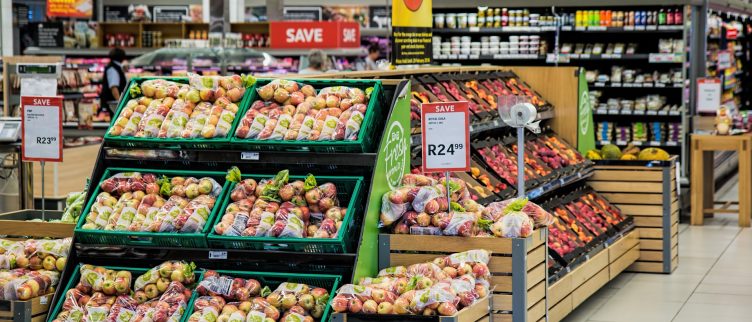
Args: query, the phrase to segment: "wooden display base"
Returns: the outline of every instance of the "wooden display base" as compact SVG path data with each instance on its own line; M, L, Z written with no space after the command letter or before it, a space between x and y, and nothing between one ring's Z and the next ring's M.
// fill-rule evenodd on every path
M640 254L639 231L633 230L615 241L602 250L595 254L549 287L548 295L549 313L549 322L556 322L560 321L598 290L637 260ZM537 322L545 321L542 319Z
M492 316L493 322L515 322L536 321L545 317L546 269L545 261L547 252L543 230L536 230L533 235L526 238L488 238L441 236L379 234L379 268L401 265L407 265L429 261L438 257L474 249L485 249L492 252L489 268L492 274L491 287L493 293Z
M407 322L411 321L430 322L490 322L490 318L489 313L492 306L492 297L486 297L479 300L474 304L461 310L452 316L427 316L405 315L388 315L333 313L331 317L331 322L364 322L368 321L387 322Z
M73 237L73 231L76 225L71 223L49 222L44 222L36 221L30 222L27 220L42 219L41 210L26 209L2 214L0 214L0 236L48 238L60 238ZM45 219L60 219L62 215L62 211L51 211L47 210L45 215Z
M52 298L52 294L48 295L44 295L27 301L0 300L0 322L41 322L46 321L48 311Z
M596 191L621 210L623 214L633 216L635 225L639 228L640 236L640 259L627 270L635 272L662 273L671 273L678 267L678 226L680 205L677 193L676 178L676 156L668 161L653 162L649 161L611 162L614 163L596 161L594 174L588 182Z

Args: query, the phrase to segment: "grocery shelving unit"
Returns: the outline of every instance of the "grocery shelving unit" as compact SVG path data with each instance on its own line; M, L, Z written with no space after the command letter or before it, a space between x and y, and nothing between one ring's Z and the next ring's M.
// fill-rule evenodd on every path
M192 261L202 268L247 271L301 272L340 275L345 283L353 280L355 274L369 275L376 274L376 223L382 194L388 189L385 180L375 168L383 169L384 165L383 149L399 149L399 142L379 143L386 135L385 124L407 122L407 110L395 108L407 104L403 91L410 85L407 80L384 80L382 86L381 99L376 98L384 114L373 118L375 150L360 153L299 151L301 149L275 151L266 149L251 151L243 149L201 149L179 146L172 148L157 148L146 146L123 147L105 139L99 152L91 176L92 182L99 182L108 167L156 169L224 171L235 165L244 173L273 174L282 169L289 169L291 174L304 175L308 173L339 176L355 175L365 178L363 190L359 196L351 196L361 203L363 212L355 213L346 252L330 253L266 249L262 250L182 247L156 247L152 243L135 240L123 245L95 244L85 243L76 235L67 268L60 279L66 281L78 263L108 266L122 266L123 262L136 263L142 267L152 267L166 260L179 260ZM399 174L407 171L407 148L404 144L404 169L394 168L395 173ZM407 143L408 132L403 132L402 142ZM87 201L93 197L94 189L89 189ZM401 135L389 132L392 139ZM54 303L63 295L57 292Z
M434 52L434 60L440 64L467 61L480 63L530 65L582 66L589 72L599 71L604 76L612 76L612 66L618 66L633 73L658 71L669 75L678 72L679 78L644 82L628 81L602 81L591 75L587 76L591 94L600 94L601 109L595 104L594 119L597 124L610 124L606 131L609 135L596 140L598 146L610 143L623 147L630 143L634 145L660 147L674 154L683 154L686 149L684 137L688 130L688 112L689 98L686 94L689 87L687 66L688 58L683 46L663 51L659 50L659 39L675 39L688 44L689 23L685 23L690 10L680 6L658 7L653 3L631 1L624 3L604 3L595 8L580 4L562 6L529 8L525 5L503 4L511 10L524 10L531 15L540 15L538 26L518 26L447 28L434 28L434 35L442 39L442 47L453 37L469 37L473 43L488 39L489 35L496 35L502 43L524 38L526 44L531 34L541 40L529 40L530 45L539 43L537 52L507 53L502 45L501 52L486 54ZM681 12L683 19L681 24L659 24L657 20L653 24L619 26L601 25L596 26L576 25L575 12L594 9L629 10L667 10ZM634 107L635 99L647 99L646 93L665 98L666 110L646 110L645 104L638 109ZM631 42L639 45L634 52L606 52L606 47L618 42L625 47ZM477 12L477 9L458 9L458 5L450 5L439 2L437 13ZM590 52L584 46L575 51L578 43L602 44L603 53ZM615 137L615 125L630 129L625 137ZM636 136L632 133L633 123L638 123L645 135ZM609 99L616 99L616 110L607 110L606 105ZM619 99L631 102L631 108L620 110ZM681 128L675 137L667 138L666 133L671 129ZM648 135L649 128L655 128L656 135ZM554 21L539 21L544 17L553 17ZM655 124L648 128L648 119ZM672 110L667 109L669 105L674 105ZM665 107L655 106L650 109ZM510 13L509 20L513 20Z

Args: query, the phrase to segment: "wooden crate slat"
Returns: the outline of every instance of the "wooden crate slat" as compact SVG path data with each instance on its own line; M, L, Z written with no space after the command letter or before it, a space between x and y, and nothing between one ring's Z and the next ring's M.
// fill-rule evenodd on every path
M658 193L602 193L600 194L610 202L614 204L651 204L662 205L662 194Z
M490 315L487 315L475 321L476 322L490 322Z
M648 262L638 261L629 266L627 270L632 271L638 272L661 273L663 272L663 264L660 262Z
M573 311L572 300L572 296L568 294L563 300L559 302L549 309L549 322L558 322L562 320L569 314Z
M657 251L640 249L640 255L638 259L638 261L650 261L659 262L663 260L663 255L662 251Z
M493 322L512 322L512 314L506 313L494 313L492 318L493 320Z
M485 297L474 304L466 308L459 311L455 317L441 317L440 320L441 322L448 321L455 321L459 322L466 321L476 321L481 318L488 315L489 301L489 297Z
M550 305L554 305L569 295L573 291L572 285L571 274L567 274L553 284L549 286L548 299Z
M635 225L640 228L645 227L653 227L658 228L662 227L662 218L657 216L633 216Z
M608 247L609 259L610 262L613 262L635 246L639 244L638 231L632 231L620 239Z
M658 205L637 205L619 204L615 205L620 209L623 214L634 216L663 216L663 211L662 206Z
M450 253L461 252L473 249L486 249L495 254L511 254L512 250L512 239L506 238L490 238L462 237L432 236L428 235L390 234L390 246L392 250L417 251L437 251L437 245L441 245L441 251Z
M491 288L493 288L495 292L501 292L512 293L512 276L504 276L492 275L490 280Z
M656 171L656 172L661 170L661 168L655 167L636 166L614 165L595 165L593 168L596 170L605 170L609 171L616 170L646 171Z
M495 273L512 273L511 266L512 268L512 257L506 256L493 256L492 254L489 264L489 268L490 272Z
M540 318L545 316L545 300L541 300L528 309L527 314L527 321L536 321Z
M537 303L545 297L545 290L546 286L544 281L542 281L532 288L528 290L527 297L528 308L529 308L535 303Z
M627 182L607 182L589 181L588 184L592 187L599 192L639 192L643 193L647 192L660 193L662 192L662 183L649 183ZM673 182L671 186L676 186Z
M644 171L642 168L636 171L622 170L596 171L595 170L593 176L588 180L593 181L609 181L632 182L662 182L662 171Z
M408 266L416 263L429 262L442 255L432 254L412 254L394 253L390 253L390 266Z
M56 238L61 238L72 237L75 224L43 222L32 222L12 220L0 220L0 235L13 236L45 237Z
M493 294L493 304L492 311L511 311L512 309L512 295L510 294Z
M641 239L640 242L640 246L642 250L662 250L663 248L662 243L663 245L663 243L662 239Z
M528 290L539 283L539 282L544 280L545 278L546 270L545 263L541 263L536 267L528 272L527 281L527 288Z
M609 280L613 279L638 259L640 255L640 248L638 243L633 248L614 261L609 265Z
M645 239L659 239L663 237L663 229L661 228L639 228L639 230L640 238ZM671 235L674 235L678 233L678 223L673 223L673 224L671 228Z
M577 307L588 298L598 290L604 286L609 280L609 271L606 267L592 277L577 288L572 292L573 309Z
M527 269L528 271L532 269L541 263L545 262L545 258L547 251L547 246L541 245L529 253L527 259Z
M609 264L608 253L607 251L601 251L596 255L592 257L587 261L582 264L569 273L572 275L572 286L575 290L577 288L598 272L605 268Z

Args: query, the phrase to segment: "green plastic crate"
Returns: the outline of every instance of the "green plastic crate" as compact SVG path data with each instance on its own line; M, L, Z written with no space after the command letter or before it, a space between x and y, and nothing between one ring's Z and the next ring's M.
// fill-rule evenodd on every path
M193 138L189 139L179 138L164 138L121 136L114 136L109 134L109 127L104 136L104 141L113 145L129 147L144 147L170 149L192 148L195 149L209 149L228 148L230 145L230 139L234 134L241 118L244 112L250 104L252 94L256 94L255 85L251 87L247 88L240 102L238 102L238 111L227 136L223 138L213 138L209 139L201 138ZM130 95L130 89L134 86L140 85L144 81L158 78L188 85L189 77L134 77L130 81L119 102L115 115L111 121L110 128L113 126L125 105L132 98Z
M59 314L62 310L62 307L65 300L65 294L77 285L80 279L80 269L83 264L78 264L72 273L59 297L53 307L51 313L47 317L47 322L53 321ZM150 270L152 268L139 268L112 266L101 266L107 269L122 271L128 271L132 273L132 279L131 283L135 283L136 277ZM198 294L194 291L188 302L188 305L180 321L186 321L189 315L192 310L193 304ZM196 269L194 273L196 284L202 280L204 272L203 270Z
M331 300L334 296L341 282L341 277L336 275L315 274L287 273L259 272L246 272L227 270L217 270L218 274L234 277L248 279L252 278L258 280L262 287L267 286L274 292L277 286L284 282L288 282L306 284L312 287L320 287L329 290L330 297L320 321L328 321L331 309ZM195 291L191 301L191 305L184 316L187 320L194 312L192 303L198 297Z
M226 182L224 172L199 171L165 170L124 168L107 168L98 182L82 214L88 214L97 196L101 191L100 185L102 181L119 172L130 172L153 173L158 175L177 176L211 177L223 186L222 191L217 199L204 227L201 232L191 233L164 232L160 233L82 229L86 215L81 215L74 231L77 242L88 244L146 246L202 248L207 248L206 235L217 214L228 188L230 182Z
M361 193L363 182L363 177L350 177L316 176L317 183L322 184L328 182L334 183L337 187L338 198L341 206L346 206L347 210L343 223L336 238L286 238L264 237L232 236L215 235L214 228L221 220L226 208L231 202L231 192L236 184L232 183L227 189L220 207L209 230L207 240L211 248L269 250L283 250L314 253L345 253L352 234L356 234L359 232L353 232L355 224L355 214L363 211ZM274 175L263 175L249 174L241 176L243 179L252 178L257 180L270 178ZM305 176L290 176L290 180L305 180Z
M338 86L346 86L359 88L364 90L369 87L374 87L370 98L357 140L349 141L345 140L339 141L330 140L326 141L269 140L246 139L238 138L232 133L231 143L234 149L257 151L303 151L326 152L356 152L360 153L374 151L377 144L377 119L386 117L385 104L381 80L327 80L303 79L294 81L307 85L313 86L317 91L325 87ZM259 99L255 87L247 104L243 105L239 113L241 120L254 102ZM257 79L256 88L260 87L269 83L275 79Z

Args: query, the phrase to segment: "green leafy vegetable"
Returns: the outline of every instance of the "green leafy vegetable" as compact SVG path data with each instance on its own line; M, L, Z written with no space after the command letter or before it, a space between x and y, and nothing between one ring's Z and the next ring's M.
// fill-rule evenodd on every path
M235 182L236 183L241 181L241 173L238 167L237 166L233 166L233 167L229 169L226 175L226 180L231 182Z

